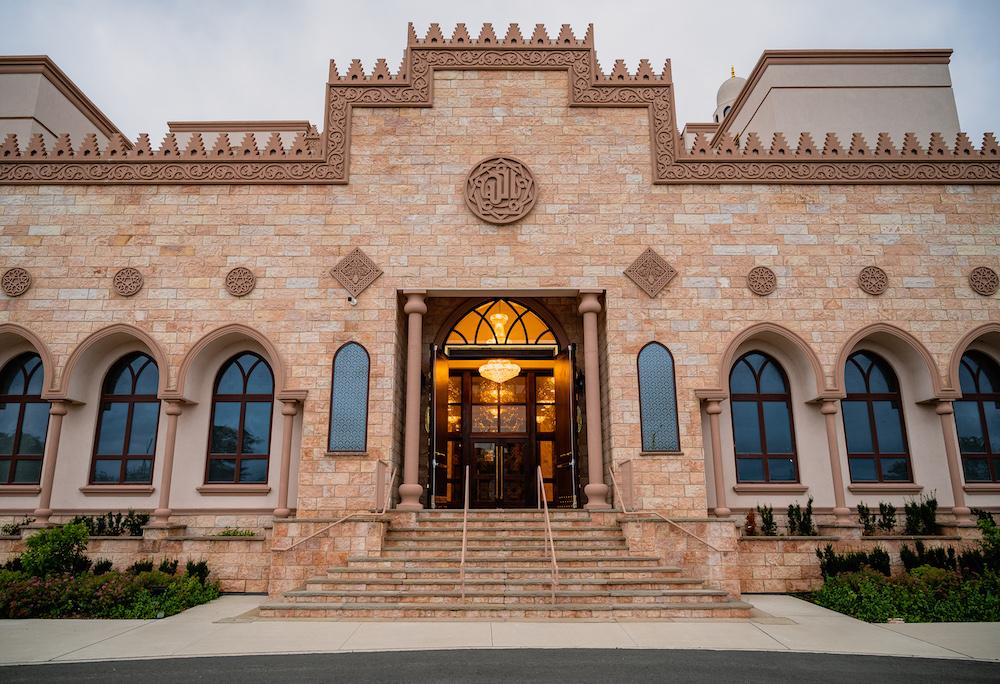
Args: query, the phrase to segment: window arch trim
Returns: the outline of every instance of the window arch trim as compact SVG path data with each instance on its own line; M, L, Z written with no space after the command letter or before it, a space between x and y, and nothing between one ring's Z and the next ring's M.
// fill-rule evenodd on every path
M355 341L350 341L341 345L334 354L331 369L330 406L328 420L328 433L327 448L329 452L344 453L363 453L367 451L367 438L369 423L369 413L371 370L371 361L370 354L365 346ZM361 436L361 449L354 449L334 448L333 440L334 436L333 427L334 413L337 399L335 394L336 382L337 361L343 351L355 347L359 349L364 353L365 367L363 422L364 427Z
M652 453L656 452L669 453L681 452L680 445L679 414L677 399L676 368L675 359L667 346L655 340L649 342L642 347L636 356L637 381L640 415L640 432L642 451ZM675 443L670 445L668 449L647 448L646 423L644 409L642 375L642 357L645 351L652 347L662 349L667 355L670 365L670 374L672 389L671 395L664 398L667 405L673 409ZM655 446L655 439L654 444L649 446Z

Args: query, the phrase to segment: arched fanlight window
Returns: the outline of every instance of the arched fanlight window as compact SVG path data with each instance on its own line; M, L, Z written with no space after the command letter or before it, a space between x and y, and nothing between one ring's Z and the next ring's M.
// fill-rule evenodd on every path
M103 383L98 421L95 436L90 480L91 484L151 483L160 405L157 392L159 382L158 369L152 358L143 353L135 352L122 357L111 367Z
M462 318L451 331L445 343L451 345L465 344L486 345L553 345L558 344L555 335L548 325L534 312L517 302L506 299L489 300L476 307Z
M680 451L674 365L673 358L668 349L660 343L652 342L641 348L638 357L638 367L640 416L643 451Z
M39 484L49 416L49 403L40 398L43 382L43 370L40 355L28 351L10 360L0 371L0 484Z
M736 460L737 480L741 482L798 482L796 449L792 417L791 399L786 375L778 362L762 352L752 351L739 358L730 372L730 397Z
M366 450L368 406L369 372L370 362L368 353L360 344L349 342L341 347L334 356L332 384L329 435L329 452L362 452Z
M963 354L960 369L960 384L962 399L954 403L955 418L962 458L965 480L969 482L1000 482L1000 367L995 360L982 352L973 350Z
M847 397L841 402L847 447L849 467L852 482L910 482L912 478L902 407L902 401L897 378L890 365L881 357L869 351L857 351L848 358L845 368L845 386Z
M243 352L229 359L220 369L214 387L206 483L267 483L274 384L272 371L263 358L253 352Z

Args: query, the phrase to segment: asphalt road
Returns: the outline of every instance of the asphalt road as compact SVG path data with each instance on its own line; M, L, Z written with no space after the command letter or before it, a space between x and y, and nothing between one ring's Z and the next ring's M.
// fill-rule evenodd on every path
M552 682L556 681L609 683L642 681L711 683L742 682L793 682L797 684L816 682L869 682L914 684L920 682L1000 682L1000 663L914 658L768 652L653 650L517 650L468 650L194 658L34 665L0 668L0 681L10 684L22 682L143 682L211 682L215 684L269 682L348 682L352 684L372 682Z

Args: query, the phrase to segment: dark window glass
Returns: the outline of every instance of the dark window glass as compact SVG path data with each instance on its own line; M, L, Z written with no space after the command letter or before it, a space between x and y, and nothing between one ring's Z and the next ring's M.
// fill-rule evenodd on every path
M730 394L734 441L737 463L737 477L739 482L798 482L798 477L790 392L784 371L774 359L760 352L750 352L736 361L730 373Z
M155 449L160 403L157 397L159 378L157 366L151 357L143 353L133 352L121 358L111 366L104 380L94 446L91 482L105 484L152 483L152 459Z
M890 481L912 481L901 396L896 376L889 364L879 356L869 351L857 351L848 358L845 368L845 382L847 397L841 404L851 477L853 482Z
M39 480L49 417L49 403L40 397L43 385L43 370L40 356L32 352L27 352L14 357L0 369L0 455L3 459L0 463L0 484L37 484Z
M653 342L643 347L638 356L638 372L642 443L644 451L676 451L680 450L674 366L673 358L667 348L661 344Z
M962 356L960 368L960 384L962 399L954 403L954 414L966 481L1000 482L1000 365L990 356L978 350L970 350Z
M263 358L254 353L244 352L233 357L222 366L217 374L213 398L206 483L266 483L270 445L274 382L271 370Z

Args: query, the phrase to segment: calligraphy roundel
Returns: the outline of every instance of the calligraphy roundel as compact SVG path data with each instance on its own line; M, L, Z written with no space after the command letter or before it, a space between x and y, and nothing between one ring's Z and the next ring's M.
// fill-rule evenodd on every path
M536 199L537 189L532 173L524 163L512 156L500 155L481 160L470 172L466 183L465 194L466 203L475 215L486 222L500 225L512 223L524 217L531 211Z

